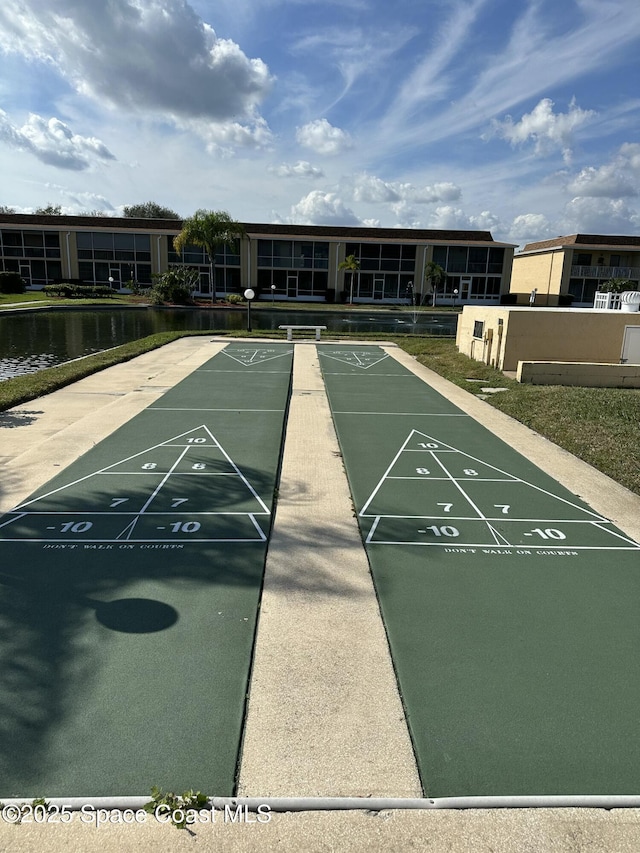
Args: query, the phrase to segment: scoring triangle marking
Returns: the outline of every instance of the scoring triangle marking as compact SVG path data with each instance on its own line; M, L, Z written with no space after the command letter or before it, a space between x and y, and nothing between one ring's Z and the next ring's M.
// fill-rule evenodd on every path
M384 353L383 355L368 363L365 363L361 360L356 351L348 351L343 353L340 351L333 351L340 354L336 355L324 350L319 350L321 355L334 360L339 361L348 365L360 368L366 370L373 366L390 357L388 353ZM356 362L349 358L350 356L356 359ZM340 357L344 355L346 357Z
M291 350L287 350L279 353L266 355L266 353L273 353L273 349L257 348L248 348L246 349L236 349L233 354L225 349L221 352L235 361L245 367L263 363L267 361L272 360L291 354ZM239 353L240 357L236 357Z

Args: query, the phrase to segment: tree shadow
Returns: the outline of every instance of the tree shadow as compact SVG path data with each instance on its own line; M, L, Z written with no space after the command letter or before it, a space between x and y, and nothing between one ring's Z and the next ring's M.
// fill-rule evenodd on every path
M43 414L43 410L13 409L9 411L0 411L0 429L8 429L31 425L38 419L38 416Z

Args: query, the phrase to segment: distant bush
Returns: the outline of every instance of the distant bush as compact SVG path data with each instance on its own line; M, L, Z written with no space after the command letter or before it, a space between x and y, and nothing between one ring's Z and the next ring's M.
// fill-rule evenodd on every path
M188 267L178 266L173 266L163 273L152 274L153 285L148 295L154 304L161 304L167 302L177 304L188 304L193 302L193 292L198 284L199 274L197 270Z
M64 282L45 286L42 291L48 296L55 296L67 298L99 298L112 297L115 291L111 287L103 285L80 285Z
M226 301L231 304L241 304L245 301L243 296L241 294L233 293L226 296Z
M26 286L24 281L18 273L14 272L0 272L0 293L11 294L24 293L26 289Z
M602 283L598 287L598 291L608 293L622 293L626 291L631 291L635 290L635 284L629 280L624 278L614 278Z

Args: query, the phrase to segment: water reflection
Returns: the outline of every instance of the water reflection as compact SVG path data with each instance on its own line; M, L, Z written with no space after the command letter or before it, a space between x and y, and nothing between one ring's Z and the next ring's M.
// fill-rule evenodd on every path
M36 371L159 332L174 331L240 330L246 328L246 314L245 310L215 309L190 309L130 308L126 309L61 310L0 314L0 380ZM274 331L282 324L324 324L332 331L367 332L394 334L410 333L451 336L455 334L457 314L420 314L415 317L412 313L391 310L379 314L375 312L333 312L298 310L275 310L261 309L252 311L252 324L254 331Z

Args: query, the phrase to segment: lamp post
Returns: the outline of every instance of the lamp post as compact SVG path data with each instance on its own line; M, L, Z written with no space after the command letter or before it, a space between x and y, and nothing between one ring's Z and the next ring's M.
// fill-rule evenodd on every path
M109 285L110 288L113 289L114 278L110 275L108 279Z
M276 287L274 284L272 284L270 289L271 289L272 300L272 304L273 306Z
M255 293L253 289L247 288L244 292L244 296L247 301L247 331L250 332L252 331L251 320L251 302L255 297Z
M456 304L456 300L459 292L457 288L453 290L453 306L455 309Z

